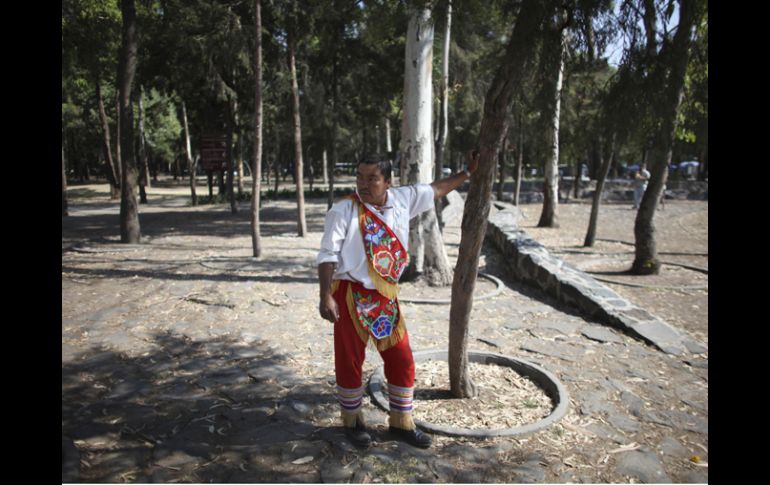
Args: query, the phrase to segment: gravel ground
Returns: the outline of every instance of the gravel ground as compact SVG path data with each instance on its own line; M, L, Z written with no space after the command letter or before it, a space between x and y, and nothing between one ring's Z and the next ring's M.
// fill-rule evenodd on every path
M331 327L317 316L317 281L314 259L321 236L325 204L322 200L307 201L308 237L297 238L293 201L265 201L262 212L263 259L252 259L247 204L234 216L227 206L186 207L184 187L150 189L151 205L140 207L143 245L119 245L118 202L106 200L106 185L70 187L70 216L62 219L62 398L63 481L324 482L458 482L559 483L708 482L708 355L672 357L628 336L591 321L511 278L497 252L485 245L480 269L504 281L502 294L473 306L469 348L527 358L558 376L570 394L570 411L558 424L527 437L480 440L434 436L435 447L425 452L391 440L386 433L386 415L366 399L365 409L376 443L368 452L351 449L340 432L334 395ZM623 261L631 261L631 245L601 241L589 252L580 247L589 205L565 204L560 206L561 229L535 229L540 206L524 205L524 230L565 259L620 282ZM707 343L707 290L667 289L659 287L708 285L702 272L691 270L691 277L670 271L642 280L649 289L611 284L618 293ZM673 201L657 214L661 251L665 259L707 269L707 202ZM447 348L448 305L403 304L413 350ZM600 219L599 238L632 242L633 212L627 206L607 205ZM449 259L456 259L460 222L446 228ZM366 376L382 363L378 355L368 353ZM430 298L451 297L451 290L430 290Z

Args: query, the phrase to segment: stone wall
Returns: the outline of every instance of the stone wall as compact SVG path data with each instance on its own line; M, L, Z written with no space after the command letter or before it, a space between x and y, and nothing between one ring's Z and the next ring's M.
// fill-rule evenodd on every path
M543 245L532 239L517 226L522 214L519 209L509 204L495 203L489 219L486 236L505 257L514 276L523 282L539 288L560 301L578 309L586 317L613 327L649 343L670 354L679 355L686 352L699 353L707 351L706 347L685 334L681 334L669 325L645 310L632 304L608 287L571 265L551 255Z

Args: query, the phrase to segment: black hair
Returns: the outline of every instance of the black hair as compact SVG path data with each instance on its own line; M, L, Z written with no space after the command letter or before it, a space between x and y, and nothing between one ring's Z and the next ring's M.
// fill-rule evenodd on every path
M362 164L373 165L377 165L386 182L390 180L392 175L392 170L393 164L390 156L386 154L367 154L358 161L358 165Z

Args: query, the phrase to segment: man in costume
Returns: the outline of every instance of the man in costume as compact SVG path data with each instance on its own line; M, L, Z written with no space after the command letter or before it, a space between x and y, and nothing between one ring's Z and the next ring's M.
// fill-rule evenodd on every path
M383 358L390 407L389 432L416 447L429 448L432 442L431 438L416 427L412 418L415 367L404 319L398 303L398 280L408 264L409 220L434 206L434 199L442 197L469 179L478 166L478 155L474 152L468 156L468 169L430 184L418 184L395 188L391 187L392 163L386 157L374 156L363 159L357 166L356 193L336 204L327 213L323 238L317 260L320 285L320 315L334 324L335 369L338 399L346 435L356 446L370 446L371 438L362 419L361 407L364 390L362 370L367 342L374 346Z

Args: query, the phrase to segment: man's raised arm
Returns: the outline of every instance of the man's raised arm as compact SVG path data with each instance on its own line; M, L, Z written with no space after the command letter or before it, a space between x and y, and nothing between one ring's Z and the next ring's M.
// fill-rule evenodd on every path
M434 191L434 198L438 199L443 197L450 192L458 187L464 182L469 179L471 174L475 172L478 167L479 159L479 155L477 151L473 150L466 155L467 163L467 169L443 179L437 180L430 184Z

